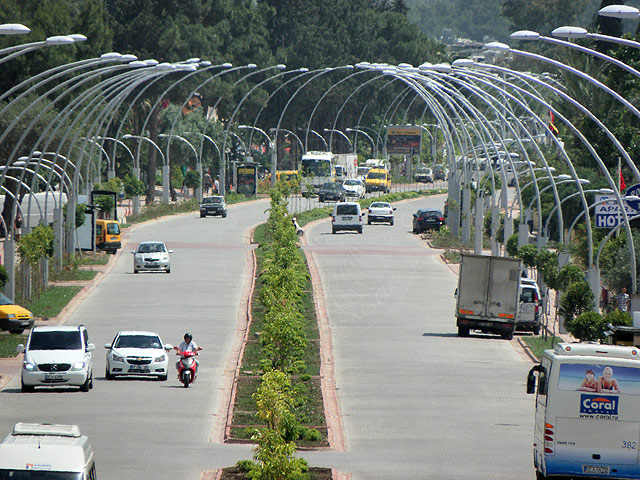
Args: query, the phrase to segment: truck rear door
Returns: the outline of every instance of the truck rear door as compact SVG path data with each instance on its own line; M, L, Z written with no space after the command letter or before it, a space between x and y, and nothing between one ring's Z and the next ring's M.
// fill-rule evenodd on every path
M501 319L505 321L515 321L518 303L518 293L520 274L519 262L509 259L492 257L491 262L491 270L488 285L489 289L487 307L487 315L492 318Z
M486 305L488 289L488 282L490 270L490 263L484 258L464 255L462 261L461 270L459 279L458 298L458 314L462 316L468 316L476 318L486 317Z

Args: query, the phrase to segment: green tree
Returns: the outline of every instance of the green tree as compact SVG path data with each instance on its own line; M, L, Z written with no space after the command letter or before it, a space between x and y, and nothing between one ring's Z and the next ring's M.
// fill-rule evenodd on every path
M566 291L561 298L559 312L562 316L564 318L565 324L570 323L578 316L585 312L593 310L594 300L594 296L589 285L586 281L581 281L579 282L575 282L569 285Z

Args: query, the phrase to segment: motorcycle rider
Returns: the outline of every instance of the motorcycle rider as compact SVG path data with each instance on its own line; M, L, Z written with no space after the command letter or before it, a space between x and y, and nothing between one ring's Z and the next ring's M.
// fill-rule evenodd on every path
M202 350L202 347L195 345L197 344L193 341L193 337L191 333L188 332L184 334L184 341L177 346L172 347L179 353L186 351L196 352L196 353ZM196 367L196 373L199 366L199 361L195 357ZM178 360L176 363L176 368L179 372L179 365L180 361Z

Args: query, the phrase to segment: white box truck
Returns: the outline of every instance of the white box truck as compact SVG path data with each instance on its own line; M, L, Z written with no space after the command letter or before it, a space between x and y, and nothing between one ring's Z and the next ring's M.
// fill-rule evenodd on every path
M537 479L574 478L639 479L640 473L640 349L633 347L576 343L560 343L552 350L545 350L539 363L530 370L527 381L527 393L535 395L535 423L533 447L534 466Z
M336 182L343 183L347 179L355 178L357 175L358 164L357 163L357 154L351 153L345 154L335 154L333 157L333 161L336 178Z
M471 330L479 330L485 333L499 334L504 339L512 339L515 328L519 304L519 289L522 267L521 259L505 257L463 254L460 269L458 287L456 293L456 313L458 332L458 336L463 337L468 336Z

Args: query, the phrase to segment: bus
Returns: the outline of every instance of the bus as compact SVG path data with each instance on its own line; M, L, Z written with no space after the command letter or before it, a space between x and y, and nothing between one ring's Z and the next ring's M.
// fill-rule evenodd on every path
M301 160L300 177L301 190L302 195L306 197L316 195L322 184L335 181L335 172L333 167L332 156L330 152L313 152L304 153Z
M596 477L610 479L640 479L640 350L634 347L579 343L560 343L552 350L545 350L540 363L530 370L527 380L527 393L536 395L536 402L533 453L537 479Z

